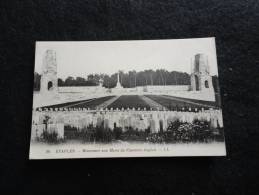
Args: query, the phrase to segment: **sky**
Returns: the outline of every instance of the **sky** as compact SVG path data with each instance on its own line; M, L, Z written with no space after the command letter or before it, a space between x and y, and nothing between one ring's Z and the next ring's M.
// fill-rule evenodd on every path
M77 77L78 76L86 78L88 74L103 73L110 75L119 71L127 72L131 70L140 71L150 69L165 69L169 71L178 71L191 73L191 62L196 53L203 53L208 56L208 60L210 68L210 75L218 75L215 42L215 38L211 38L185 39L173 39L134 41L98 41L58 42L36 42L35 61L35 71L41 74L42 72L42 63L44 54L48 49L52 49L56 51L58 77L63 79L69 76Z

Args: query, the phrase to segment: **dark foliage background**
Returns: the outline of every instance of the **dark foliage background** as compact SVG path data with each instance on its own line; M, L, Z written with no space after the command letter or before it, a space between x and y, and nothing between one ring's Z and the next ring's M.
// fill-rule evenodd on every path
M151 70L137 71L132 71L124 72L120 71L120 81L121 85L125 88L130 88L138 86L155 85L190 85L190 76L188 73L175 71L168 71L164 69ZM89 74L86 78L82 77L77 77L75 78L69 75L66 79L58 78L58 86L95 86L99 85L100 78L103 82L102 86L109 88L113 88L116 86L118 73L115 73L110 76L106 74ZM36 91L40 89L40 81L41 75L35 71L34 76L34 90ZM217 78L216 74L213 78Z
M202 0L174 0L170 1L158 0L57 0L30 0L24 1L0 0L0 76L1 112L0 157L0 184L1 194L8 194L14 190L19 194L55 194L59 192L66 192L72 194L86 194L92 191L114 194L118 192L122 194L127 193L156 194L160 193L185 194L256 194L259 185L258 172L259 137L257 116L258 104L259 31L259 2L255 0L214 0L210 1ZM30 133L34 64L35 40L51 41L110 40L124 40L208 37L216 36L219 71L219 80L221 88L227 149L228 157L170 158L95 159L28 161L28 157Z

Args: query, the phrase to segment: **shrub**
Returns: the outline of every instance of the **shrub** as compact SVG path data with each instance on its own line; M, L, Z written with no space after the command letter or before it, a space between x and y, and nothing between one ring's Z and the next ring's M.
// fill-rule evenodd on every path
M190 123L185 123L181 125L180 125L177 131L176 130L175 139L178 141L187 142L194 141L195 135L196 131L195 133L194 125Z
M213 129L211 129L209 123L207 121L203 121L195 120L193 123L193 128L195 132L195 134L193 139L201 142L208 142L208 141L213 139Z
M94 135L96 140L96 141L107 142L111 142L112 140L112 133L110 129L105 129L101 126L102 127L97 127L96 126Z
M41 136L43 141L45 141L49 143L57 143L59 141L57 132L53 131L55 132L51 132L45 131L41 134L43 135Z
M115 127L113 131L114 137L116 139L121 139L122 133L122 128L120 127Z
M182 123L178 120L175 121L170 123L167 129L167 131L174 131L178 130L179 126L182 124L184 123Z
M64 137L67 139L75 139L79 137L80 137L80 133L77 128L69 125L65 125L64 128Z
M162 133L153 133L149 135L148 135L146 139L146 141L154 143L161 143L165 142L165 136L164 135L166 134Z
M151 130L150 125L146 130L145 128L145 133L148 134L150 134Z
M212 129L207 121L203 121L195 120L193 123L181 122L179 120L172 122L171 123L168 127L166 132L162 132L154 134L149 135L146 140L155 143L168 142L166 143L181 142L208 142L213 140L222 141L223 138L224 140L223 134L221 134L222 131L218 129ZM216 134L215 132L220 132Z
M94 141L96 140L95 135L95 127L94 129L93 125L89 125L87 128L83 128L82 131L78 132L81 134L79 135L81 139L85 142L89 142Z
M143 131L139 131L138 129L133 129L132 127L128 127L124 133L122 133L122 139L126 141L145 141L147 136L147 133Z

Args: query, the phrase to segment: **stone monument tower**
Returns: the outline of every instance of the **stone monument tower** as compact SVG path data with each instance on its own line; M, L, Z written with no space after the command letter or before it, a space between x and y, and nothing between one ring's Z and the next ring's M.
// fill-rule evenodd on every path
M201 91L214 92L213 86L212 83L212 78L210 74L208 61L208 57L204 54L196 54L192 63L193 63L191 77L191 90L194 91Z
M47 50L44 55L43 59L42 70L41 82L40 93L43 94L49 93L52 94L56 94L58 91L58 84L57 73L57 69L56 52L53 50Z
M99 88L102 88L103 86L103 82L104 82L102 78L100 78L99 81Z
M117 83L115 88L118 89L122 89L124 87L121 86L119 73L118 71L117 78Z

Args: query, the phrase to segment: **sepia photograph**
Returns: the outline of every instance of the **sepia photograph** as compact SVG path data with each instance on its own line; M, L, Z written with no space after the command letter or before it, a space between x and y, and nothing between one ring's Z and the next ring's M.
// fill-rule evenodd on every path
M34 80L32 118L30 152L30 159L83 158L131 157L197 156L226 156L222 110L219 88L215 37L210 38L124 41L89 41L67 42L36 42Z

